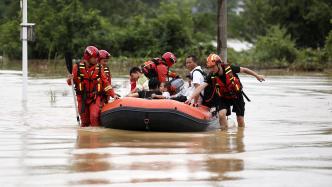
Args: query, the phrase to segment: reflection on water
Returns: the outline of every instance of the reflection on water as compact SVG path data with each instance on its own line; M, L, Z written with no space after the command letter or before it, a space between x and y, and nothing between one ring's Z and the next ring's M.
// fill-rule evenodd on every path
M21 75L16 73L0 71L0 182L1 186L134 186L258 186L318 186L332 186L332 79L324 76L278 76L268 77L266 82L262 84L249 77L241 77L246 92L252 101L246 104L246 128L231 128L226 131L218 130L200 133L161 133L126 131L98 128L77 128L71 90L65 83L65 79L51 79L29 78L28 103L21 104ZM122 96L129 90L128 79L114 78L114 82L118 87L118 91Z
M73 153L73 170L77 172L104 172L107 178L93 177L77 181L71 181L75 184L94 183L126 183L168 181L171 186L173 181L217 181L235 179L237 178L225 176L225 172L236 171L241 171L244 167L243 159L229 158L228 156L219 158L211 157L214 155L220 155L234 153L239 153L244 151L243 135L244 129L240 128L238 129L232 129L228 132L221 132L221 131L202 133L164 133L136 132L117 130L97 129L79 129L76 147ZM118 173L125 173L125 176L120 179L118 177Z

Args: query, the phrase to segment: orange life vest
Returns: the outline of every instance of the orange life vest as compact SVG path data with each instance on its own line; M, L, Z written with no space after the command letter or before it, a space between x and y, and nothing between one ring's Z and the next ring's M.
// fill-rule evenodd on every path
M168 77L174 78L178 77L176 73L169 70L169 68L163 60L159 58L154 58L154 59L146 61L143 66L142 69L143 72L145 76L149 79L154 78L159 78L157 79L161 82L165 82L167 78L168 82L169 81Z
M149 79L158 77L158 73L157 66L158 65L162 63L161 59L157 58L151 60L149 60L145 62L144 63L144 67L143 65L142 70L145 76Z
M226 65L228 64L222 66L224 73L225 79L226 81L224 82L221 80L219 76L213 76L211 77L213 86L213 91L212 98L214 94L217 94L217 96L228 99L236 99L241 92L242 90L242 86L239 79L235 76L234 75L231 69L230 65Z
M111 75L109 67L105 65L106 66L102 66L104 67L104 72L109 82L111 82Z
M77 95L85 95L86 97L91 99L96 97L96 96L101 94L103 90L102 85L101 74L101 70L102 66L99 64L95 65L95 67L91 72L87 72L87 68L84 62L79 62L81 63L77 63L78 69L77 67L77 72L78 82L75 86Z

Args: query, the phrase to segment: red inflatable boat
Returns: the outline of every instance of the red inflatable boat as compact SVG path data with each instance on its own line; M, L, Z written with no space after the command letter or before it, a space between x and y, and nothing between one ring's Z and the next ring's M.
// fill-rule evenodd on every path
M209 111L209 108L203 106L199 107L193 107L177 101L160 99L161 100L152 100L137 98L126 97L126 98L119 99L105 105L102 110L101 117L101 123L103 127L110 128L127 130L148 131L179 132L186 132L205 131L210 124L212 123L213 119Z

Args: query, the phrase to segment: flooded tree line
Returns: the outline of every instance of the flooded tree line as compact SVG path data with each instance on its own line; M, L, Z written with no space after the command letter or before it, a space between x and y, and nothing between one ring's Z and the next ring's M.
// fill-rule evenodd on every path
M210 52L216 52L215 42L217 38L217 10L218 0L159 0L155 1L147 0L125 1L118 0L110 1L102 0L97 2L84 0L65 0L55 1L29 0L29 22L35 23L36 40L29 44L29 59L48 59L48 63L62 61L66 52L71 52L74 58L80 59L84 48L88 45L93 45L111 52L112 56L121 59L129 58L142 59L154 57L165 51L172 51L182 60L187 54L195 54L202 62ZM232 63L258 68L287 68L305 70L323 70L331 67L332 62L332 12L331 8L332 2L328 0L309 1L247 0L228 1L228 37L252 43L254 47L246 51L228 50L228 59ZM0 6L0 56L3 56L3 61L11 59L20 59L21 54L20 31L21 16L20 5L18 1L1 1Z

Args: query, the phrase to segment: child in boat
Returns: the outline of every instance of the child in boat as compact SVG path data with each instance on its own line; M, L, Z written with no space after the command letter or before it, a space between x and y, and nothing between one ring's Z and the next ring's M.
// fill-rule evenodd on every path
M185 102L187 98L184 94L185 94L186 90L184 87L184 82L182 79L176 78L178 79L173 79L173 80L169 82L161 83L160 90L163 93L159 95L158 94L154 94L153 93L152 98L157 99L170 99L182 102Z
M152 93L152 98L155 99L170 99L171 96L170 95L168 88L170 87L170 83L168 82L162 82L160 85L160 92L162 92L162 94L161 95L153 94Z
M149 89L149 91L139 91L136 93L131 93L127 96L130 97L135 97L148 99L152 99L152 94L158 95L162 95L162 93L159 88L160 87L160 83L158 79L154 78L150 79L148 83Z

